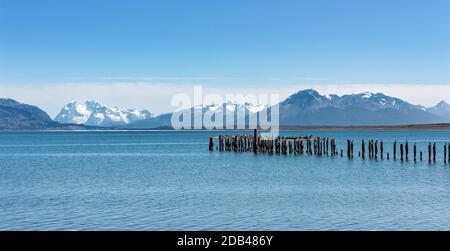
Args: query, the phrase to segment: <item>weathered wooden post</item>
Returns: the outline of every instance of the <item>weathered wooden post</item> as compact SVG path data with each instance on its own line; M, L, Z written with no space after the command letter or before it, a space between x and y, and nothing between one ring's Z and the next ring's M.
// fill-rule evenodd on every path
M381 158L382 160L384 156L383 155L383 147L384 149L383 145L383 141L381 139L380 146L380 152Z
M433 146L433 161L436 162L436 143L434 143Z
M320 138L318 137L314 140L316 140L316 155L320 155Z
M214 137L211 136L209 142L209 150L212 151L214 150Z
M393 157L395 161L396 159L396 150L397 144L396 139L393 144Z
M275 141L276 154L280 154L280 137L277 137Z
M375 153L375 142L376 141L372 140L370 142L372 146L371 148L372 152L372 159L375 159L376 158Z
M401 161L403 161L403 152L404 154L403 149L403 145L401 142L400 147Z
M334 155L338 155L338 151L336 143L336 139L333 139L333 151Z
M257 153L258 149L258 133L257 129L254 129L254 137L253 142L254 140L253 145L254 143L253 149L254 153Z
M306 150L308 155L311 155L312 154L311 147L311 139L309 138L308 137L306 142L307 144L307 149Z
M377 159L378 153L378 140L376 140L375 143L375 159Z
M445 143L444 148L444 163L447 163L447 143Z
M321 154L321 140L319 136L316 140L317 142L317 151L316 153L319 157Z
M350 141L351 140L347 139L347 157L350 158Z
M332 154L335 155L337 154L336 147L335 139L332 139Z
M333 150L334 152L333 147L333 139L330 139L330 152L332 157L334 154L334 153Z
M305 151L306 149L306 154L309 154L309 141L307 137L305 138L306 148Z
M314 138L314 154L317 155L318 155L318 138L316 138L318 137Z
M415 142L413 147L414 157L414 162L416 162L416 151L417 149L416 144Z
M227 138L224 134L222 141L223 139L223 151L227 151L228 150L227 147Z
M406 141L405 146L405 155L407 162L408 160L408 156L409 152L408 141Z
M448 148L447 152L448 154L448 158L447 158L450 163L450 143L447 144Z
M300 154L303 155L304 151L304 144L303 139L300 139L300 144L299 142L300 146Z
M431 141L428 146L428 159L430 163L431 161Z
M362 140L361 145L361 156L364 160L365 156L365 145L364 140Z
M336 155L335 146L334 138L333 140L332 138L330 144L331 142L331 154L332 156Z
M355 141L351 140L350 145L351 148L349 149L351 150L350 155L352 159L354 156L354 142Z

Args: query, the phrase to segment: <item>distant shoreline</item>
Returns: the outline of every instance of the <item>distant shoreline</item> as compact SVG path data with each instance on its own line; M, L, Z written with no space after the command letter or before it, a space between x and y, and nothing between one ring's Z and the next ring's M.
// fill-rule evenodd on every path
M435 124L420 124L398 125L385 125L363 126L280 126L279 131L317 131L322 130L349 131L354 130L365 131L378 130L382 131L397 130L428 130L432 131L437 130L450 130L450 123L439 123ZM175 130L169 127L149 128L118 128L96 127L89 127L83 128L83 126L75 127L72 125L65 128L50 128L46 129L42 128L36 129L22 129L0 130L0 132L68 132L89 132L95 131L99 132L104 131L116 132L121 131L225 131L236 131L241 129L191 129ZM242 129L243 131L247 131L252 129Z
M420 124L400 125L396 125L362 126L281 126L279 129L283 131L288 130L450 130L450 123L440 123L438 124Z
M435 124L417 124L395 125L384 125L362 126L280 126L279 131L306 131L329 130L450 130L450 123L437 123ZM218 131L227 130L234 131L238 129L213 129L209 131ZM167 128L161 128L147 129L150 130L174 130ZM207 129L198 129L196 130L203 131ZM246 130L252 130L250 129L243 129Z

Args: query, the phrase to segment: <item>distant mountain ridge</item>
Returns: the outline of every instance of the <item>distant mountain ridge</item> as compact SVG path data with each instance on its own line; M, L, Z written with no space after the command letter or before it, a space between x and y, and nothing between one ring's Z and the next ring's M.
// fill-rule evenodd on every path
M448 104L443 101L437 105L429 108L419 105L414 105L400 99L379 93L366 92L339 96L335 94L323 95L312 89L305 89L297 92L290 96L279 104L279 110L280 126L328 126L332 125L341 126L393 125L438 123L445 123L450 122L450 110ZM225 104L221 105L204 105L200 107L191 108L192 113L195 109L202 109L203 114L209 110L219 110L218 116L224 115L223 111L227 110L244 111L248 120L248 115L253 112L267 112L269 119L271 116L271 107L234 104ZM151 128L163 126L166 127L171 125L170 121L173 113L167 113L152 118L139 121L128 125L131 128Z
M205 105L201 105L194 107L189 108L183 111L190 111L191 115L191 125L193 128L194 116L194 111L201 111L201 114L204 115L209 111L215 113L215 116L222 116L223 120L223 128L229 123L235 126L237 125L236 121L238 121L238 113L243 115L245 121L248 121L248 116L251 114L256 114L265 110L268 107L264 105L254 105L250 103L238 104L228 102L221 104ZM173 113L165 113L158 116L153 117L131 123L126 127L130 128L145 128L168 127L172 127L171 120ZM233 123L226 120L226 114L230 114L230 113L234 115L234 121Z
M82 124L90 126L120 127L142 120L154 117L152 113L146 110L139 111L135 109L122 110L117 107L112 107L112 108L102 104L95 100L91 100L84 103L79 103L75 101L71 102L62 108L54 120L61 123L65 123Z
M339 96L334 94L323 95L312 89L297 91L279 104L279 110L280 126L352 126L421 124L450 123L450 105L443 101L432 107L427 107L411 104L398 98L388 96L381 93L374 93L366 92ZM140 111L133 109L122 110L116 107L111 108L96 101L87 101L83 103L72 102L63 107L53 121L44 111L35 106L19 103L13 99L0 99L0 130L69 129L86 129L86 126L113 128L146 129L157 128L171 128L172 113L166 113L156 116L145 110ZM261 105L224 103L219 105L203 105L186 109L192 113L199 110L203 115L208 112L215 111L217 116L223 116L223 126L227 125L237 126L237 114L244 114L246 124L248 124L249 116L253 114L258 116L262 113L267 113L270 120L272 107ZM226 114L234 114L234 122L226 121Z
M425 107L418 105L414 105L400 99L388 96L381 93L372 93L368 92L338 96L333 94L329 95L321 95L316 91L312 89L308 89L297 92L280 103L280 125L337 125L341 126L370 125L388 125L449 122L450 118L437 115L429 112Z

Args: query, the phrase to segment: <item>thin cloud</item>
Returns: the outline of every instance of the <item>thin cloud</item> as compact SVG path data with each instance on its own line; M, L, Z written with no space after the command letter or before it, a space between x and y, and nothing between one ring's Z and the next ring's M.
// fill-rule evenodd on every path
M312 81L324 81L328 80L327 78L311 77L297 77L291 78L273 77L268 80L275 81L297 81L301 80Z
M327 78L311 77L297 77L292 79L293 80L301 80L316 81L324 81L328 80Z
M226 77L210 76L203 76L189 77L167 76L144 76L140 77L130 76L120 76L118 77L96 77L95 80L100 80L100 81L104 80L109 81L213 81L224 80L235 79L233 78Z

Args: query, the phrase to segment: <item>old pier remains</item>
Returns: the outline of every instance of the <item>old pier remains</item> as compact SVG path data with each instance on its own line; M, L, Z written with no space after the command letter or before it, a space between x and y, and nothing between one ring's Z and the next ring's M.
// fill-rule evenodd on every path
M346 139L346 145L339 149L335 138L312 136L284 136L272 137L268 136L262 137L258 134L258 130L254 129L253 134L244 134L211 136L209 139L209 151L232 152L252 152L256 154L260 153L282 155L335 156L339 156L344 157L344 149L348 159L354 159L354 139ZM370 139L368 140L361 140L358 155L361 159L366 159L366 150L367 148L368 158L373 160L384 159L384 141ZM392 154L393 160L397 160L397 144L400 150L399 155L401 162L409 160L409 141L403 143L396 140L393 143ZM436 162L437 148L436 143L428 142L428 163ZM443 145L443 163L450 163L450 142ZM417 160L418 146L414 142L413 149L413 158L415 164ZM422 151L419 151L419 160L422 161L423 157ZM385 159L390 160L390 154L387 150Z

